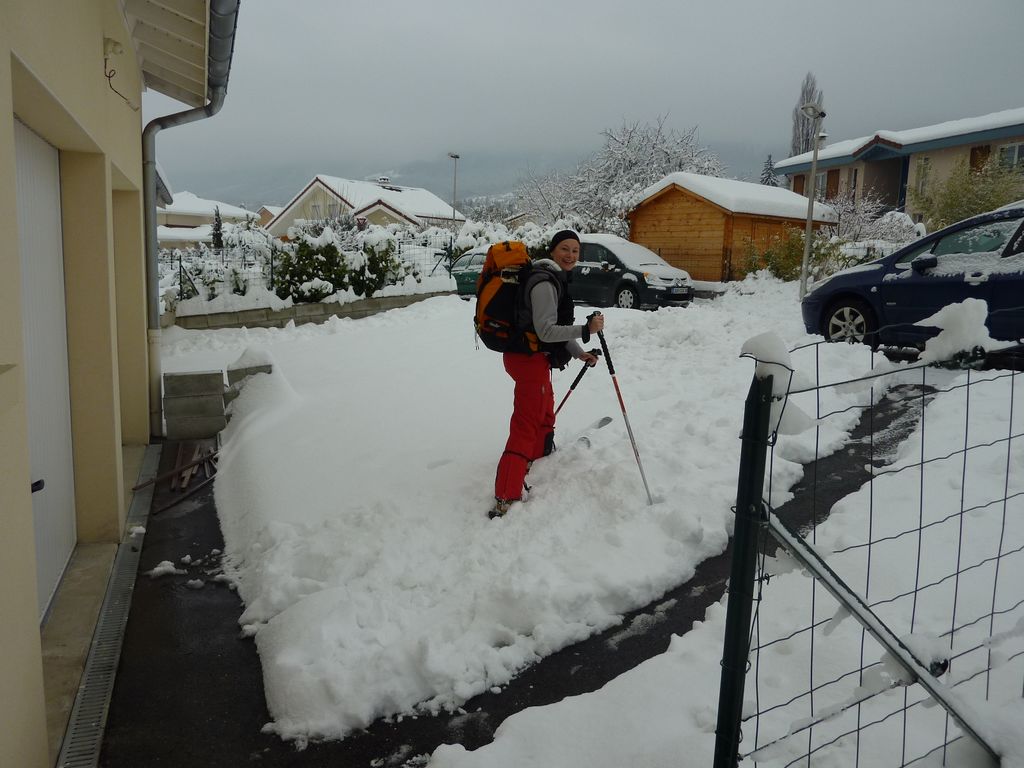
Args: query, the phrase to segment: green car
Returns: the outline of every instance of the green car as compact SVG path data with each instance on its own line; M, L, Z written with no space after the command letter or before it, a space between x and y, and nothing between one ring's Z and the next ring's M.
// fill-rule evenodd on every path
M455 279L458 295L467 300L475 296L477 279L482 269L488 247L478 247L466 252L456 260L451 269L451 276Z

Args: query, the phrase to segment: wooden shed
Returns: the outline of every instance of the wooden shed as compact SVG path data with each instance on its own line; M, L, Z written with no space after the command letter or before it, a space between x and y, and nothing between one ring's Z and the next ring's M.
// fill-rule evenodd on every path
M630 223L630 239L654 251L671 264L687 271L694 280L723 281L743 278L751 241L756 249L762 250L772 237L783 234L788 227L805 228L807 212L807 198L790 190L747 182L677 171L645 190L643 199L627 216ZM836 221L835 212L828 206L817 201L814 208L814 228Z

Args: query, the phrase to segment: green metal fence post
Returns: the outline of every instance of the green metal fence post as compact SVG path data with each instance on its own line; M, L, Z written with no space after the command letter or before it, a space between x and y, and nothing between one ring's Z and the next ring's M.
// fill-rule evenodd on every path
M768 443L773 377L759 379L754 376L746 399L742 432L732 559L723 654L714 762L714 768L736 768L738 757L745 677L747 667L756 563L758 527L762 517L762 498Z

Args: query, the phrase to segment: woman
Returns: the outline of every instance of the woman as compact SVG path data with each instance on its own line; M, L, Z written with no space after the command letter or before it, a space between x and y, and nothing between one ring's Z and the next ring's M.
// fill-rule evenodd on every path
M534 332L540 340L540 352L530 354L507 352L503 355L505 369L515 382L514 406L507 443L497 468L495 486L495 505L489 513L490 518L502 517L512 504L521 498L526 473L532 461L554 450L554 404L551 380L551 368L563 368L571 358L581 359L592 367L598 361L596 356L583 350L578 340L588 342L591 335L604 329L604 316L594 313L584 325L573 325L574 305L568 289L568 277L580 256L580 236L572 230L562 230L554 235L549 246L549 258L536 260L523 288L523 299L518 321L519 328Z

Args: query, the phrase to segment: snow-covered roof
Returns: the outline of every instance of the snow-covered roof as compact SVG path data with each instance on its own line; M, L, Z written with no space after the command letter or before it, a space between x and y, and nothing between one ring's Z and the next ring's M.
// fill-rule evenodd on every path
M929 126L898 131L880 130L870 135L834 143L818 150L818 162L835 158L856 156L875 144L881 143L905 154L913 153L915 145L990 131L1018 127L1024 135L1024 108L1016 108L976 117L953 120ZM778 171L811 163L813 150L789 158L775 164L774 168Z
M205 224L197 227L179 227L157 226L157 239L160 243L183 242L212 242L212 225Z
M417 218L437 218L448 219L452 218L452 205L426 189L400 186L389 183L358 181L318 174L316 178L350 204L356 213L379 202ZM464 216L456 210L455 218L464 220Z
M155 163L157 194L157 202L163 205L167 205L172 203L174 194L169 183L167 174L162 167L158 159Z
M219 208L221 219L244 221L253 214L245 209L217 201L201 198L190 192L185 191L174 194L174 203L158 209L169 214L214 216L215 209Z
M808 202L807 197L783 188L736 180L708 176L686 172L674 172L644 190L642 200L638 207L655 195L674 185L693 193L731 212L794 219L806 219ZM830 206L816 201L814 208L814 221L829 223L837 221L835 213Z
M284 206L262 205L260 210L265 210L273 216L277 216L284 210Z

